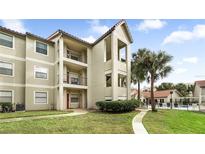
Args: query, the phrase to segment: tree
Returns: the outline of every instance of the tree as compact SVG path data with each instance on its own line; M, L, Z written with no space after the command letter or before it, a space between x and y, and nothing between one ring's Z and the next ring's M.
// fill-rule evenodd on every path
M183 83L179 83L175 85L175 89L179 92L180 92L180 94L184 97L190 96L189 95L190 90L192 93L193 91L193 85L187 86L187 85Z
M147 79L148 81L151 85L151 101L152 111L157 111L155 106L156 106L154 99L154 83L161 78L163 78L167 76L172 70L172 68L169 64L171 61L173 57L165 52L166 51L160 51L157 53L153 51L153 52L147 49L145 49L147 55L143 57L143 58L139 65L142 65L143 68L145 68L145 72L147 73Z
M135 84L138 84L138 100L140 100L140 83L144 81L146 78L146 72L144 66L140 64L141 59L145 59L144 58L146 55L146 50L144 49L138 49L137 53L133 53L132 55L131 68L131 82Z
M174 84L169 82L165 82L161 83L158 87L155 88L158 90L167 90L174 89Z

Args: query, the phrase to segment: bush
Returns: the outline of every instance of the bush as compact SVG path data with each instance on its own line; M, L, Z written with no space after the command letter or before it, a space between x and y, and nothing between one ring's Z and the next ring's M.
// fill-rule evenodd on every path
M139 107L140 102L137 100L131 99L133 100L127 100L111 101L102 101L96 102L96 105L98 109L104 112L111 112L116 113L129 112L135 110L135 108Z
M2 112L11 112L12 110L12 103L0 103L0 105L2 108Z

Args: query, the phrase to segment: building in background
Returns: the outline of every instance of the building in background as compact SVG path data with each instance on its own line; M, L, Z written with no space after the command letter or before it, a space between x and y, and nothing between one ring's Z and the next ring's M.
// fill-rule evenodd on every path
M205 80L201 80L199 81L195 81L194 88L194 97L200 98L199 99L199 104L205 104Z
M173 89L174 90L164 90L154 91L154 98L156 103L167 103L171 102L171 98L173 103L175 100L179 100L180 98L180 94L177 90ZM150 91L141 91L140 95L140 100L145 103L150 102L151 102L151 95ZM138 94L137 90L132 90L131 97L137 99Z

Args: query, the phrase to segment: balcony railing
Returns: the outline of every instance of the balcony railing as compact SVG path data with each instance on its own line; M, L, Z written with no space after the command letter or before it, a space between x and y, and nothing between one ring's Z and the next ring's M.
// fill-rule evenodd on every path
M70 59L81 62L86 63L85 59L83 59L81 55L69 52L64 52L64 57Z
M87 86L87 78L79 77L72 77L67 74L64 74L63 81L64 83L76 85L82 85Z

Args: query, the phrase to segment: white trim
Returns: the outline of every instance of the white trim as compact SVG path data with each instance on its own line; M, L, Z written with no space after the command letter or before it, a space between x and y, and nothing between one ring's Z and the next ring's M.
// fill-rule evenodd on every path
M4 32L0 32L1 33L5 35L7 35L13 38L13 43L12 41L13 45L12 48L6 46L0 45L0 47L6 48L7 49L14 50L15 48L15 36L13 35L8 34Z
M34 79L45 80L49 80L49 68L40 66L38 65L34 65L33 68L34 68L33 71L34 75L33 73L34 76ZM48 73L47 71L47 78L46 79L42 78L36 78L36 74L35 67L39 67L47 69Z
M60 85L52 86L43 85L31 84L25 84L11 83L0 82L0 86L4 86L17 87L25 87L40 88L48 88L49 89L56 88Z
M0 62L11 64L12 64L12 75L8 75L0 74L0 76L7 77L15 77L15 63L10 62L3 60L0 59Z
M34 43L34 52L41 55L46 56L48 57L49 55L49 45L48 44L38 40L35 40ZM37 42L47 45L47 54L46 55L38 52L36 50L36 42Z
M34 93L33 97L34 95L34 104L39 105L49 104L48 103L48 98L49 98L48 95L48 91L33 91ZM41 93L46 93L47 95L47 99L46 100L47 102L45 103L36 103L35 99L36 97L36 92L40 93L43 92Z
M25 61L25 58L23 58L11 55L3 54L0 53L0 57L5 58L17 60L21 61Z
M32 58L26 57L26 61L27 60L40 63L44 64L51 65L53 66L55 63L48 62L41 60Z
M15 91L12 89L0 89L0 91L11 91L12 93L12 104L14 104L14 97Z
M106 74L104 75L112 73L112 69L108 69L110 70L106 70L104 73Z

